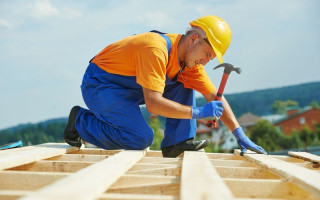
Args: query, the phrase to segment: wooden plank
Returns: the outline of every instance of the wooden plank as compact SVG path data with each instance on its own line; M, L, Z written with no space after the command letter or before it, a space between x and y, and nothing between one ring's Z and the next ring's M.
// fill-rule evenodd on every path
M106 150L98 148L83 148L85 149L81 149L70 152L67 154L84 154L101 155L114 155L122 151L123 150Z
M213 166L218 167L226 166L231 167L254 167L257 165L255 165L251 162L249 162L245 160L233 160L217 159L211 159L209 160Z
M35 146L25 146L27 147L22 147L10 149L0 150L0 156L4 156L5 155L19 152L28 150L36 148Z
M75 161L92 162L97 162L105 159L109 156L105 155L100 155L76 154L63 154L65 155L61 155L53 157L46 159L47 160L67 161Z
M166 195L175 195L175 196L179 195L180 189L180 183L172 183L168 184L164 183L158 184L159 183L155 183L153 184L148 184L137 186L127 187L123 188L113 189L110 188L107 192L108 193L113 193L132 194L147 194Z
M251 198L235 198L235 200L287 200L289 199L277 198L253 198L255 199Z
M297 158L301 158L301 159L305 160L318 164L320 163L320 156L319 156L312 154L311 154L307 152L288 152L289 155Z
M306 168L293 164L277 159L271 157L271 156L260 154L253 153L252 151L248 151L243 157L259 165L284 178L288 181L294 183L313 194L319 198L320 198L320 173L313 170L310 170ZM241 150L235 150L235 153L239 155Z
M276 175L272 173L265 169L250 167L229 167L223 166L225 167L215 167L216 171L218 172L221 177L226 178L244 178L249 179L247 178L256 179L279 179L279 176Z
M206 153L206 154L209 160L210 159L217 159L232 160L245 160L242 157L234 154L226 153Z
M225 183L227 184L237 198L265 198L278 199L278 198L282 199L299 200L303 199L314 200L319 199L314 196L301 188L292 183L281 181L283 180L278 180L246 179L224 178Z
M96 163L73 174L65 178L59 180L52 184L37 191L32 195L23 198L24 200L31 199L45 200L48 199L67 199L88 200L95 199L101 195L105 191L115 182L127 171L135 164L145 155L146 151L131 151L123 151L110 157L106 159Z
M127 194L111 193L107 193L100 196L99 200L178 200L179 198L178 196L170 195L158 195L140 194Z
M146 157L163 157L162 152L161 151L157 151L151 150L147 152Z
M26 195L29 195L33 193L32 191L20 190L0 190L0 199L3 200L15 200Z
M156 175L173 176L181 176L181 168L173 167L165 167L163 168L153 169L139 170L133 171L129 171L128 174L138 174L143 175L141 174L148 175Z
M15 171L0 171L0 190L36 190L54 182L69 175L69 173L62 173L40 172L35 172Z
M39 161L16 167L8 169L9 170L28 171L48 172L75 172L81 169L89 166L93 164L94 164L94 162L90 162L64 161L59 161L41 160L43 161Z
M182 164L182 159L180 158L171 158L155 157L145 157L138 162L140 163L145 163L162 164Z
M129 171L147 170L161 169L170 168L181 168L181 165L169 164L156 164L142 163L138 163L132 167Z
M270 155L270 157L282 160L287 162L298 163L303 163L304 161L300 159L288 156L274 155Z
M320 164L314 164L310 162L306 162L302 163L293 163L295 164L309 169L318 171L319 173L320 171Z
M185 151L182 165L181 184L181 193L180 191L181 200L210 199L219 199L223 200L228 199L233 199L233 195L227 186L211 164L204 152L199 152Z
M136 187L143 186L151 184L165 184L180 183L180 177L176 176L166 176L152 175L148 176L142 175L137 175L127 174L125 175L124 175L116 182L109 188L112 189L117 189L131 187Z
M70 152L70 151L74 151L78 148L74 147L71 147L71 146L64 143L54 143L56 144L49 143L45 143L47 144L37 145L33 147L35 148L28 148L27 150L21 151L17 151L13 149L4 150L8 152L4 155L0 156L0 170L1 170L14 167L44 159L59 155Z

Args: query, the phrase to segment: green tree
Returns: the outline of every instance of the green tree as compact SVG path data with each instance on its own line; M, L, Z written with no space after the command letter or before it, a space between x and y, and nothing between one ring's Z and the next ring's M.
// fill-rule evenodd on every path
M298 106L298 102L296 101L289 100L285 101L276 100L271 106L272 112L278 114L285 114L286 112L286 108L289 107Z
M292 149L301 147L303 144L300 138L300 136L298 132L293 132L291 135L287 136L288 135L283 135L282 139L281 144L282 149Z
M307 127L303 127L299 133L300 137L303 142L305 150L306 148L306 151L308 147L317 140L317 136L316 133L309 128Z
M317 101L312 101L310 104L311 108L315 109L319 109L320 107Z
M151 150L160 150L160 145L163 138L163 136L162 132L160 128L160 124L161 125L158 117L151 117L150 120L149 126L153 129L154 133L154 139L152 145L150 147Z
M315 126L315 132L317 136L318 140L320 140L320 123L316 123Z
M265 120L260 120L251 130L251 139L255 142L261 146L267 151L272 151L286 149L292 149L297 148L303 146L305 140L307 140L308 144L307 145L311 144L310 143L310 139L311 141L315 138L308 136L305 137L309 139L302 138L300 133L296 131L291 134L292 135L287 136L285 135L274 126L272 124ZM307 132L307 136L309 134L308 130Z
M281 149L281 147L278 141L282 141L282 133L277 130L271 123L266 120L261 120L257 122L257 124L250 130L251 140L261 146L267 151L273 151Z

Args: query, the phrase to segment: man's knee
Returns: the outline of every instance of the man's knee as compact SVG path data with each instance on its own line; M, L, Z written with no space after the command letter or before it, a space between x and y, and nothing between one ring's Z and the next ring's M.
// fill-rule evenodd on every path
M146 130L143 135L140 132L141 136L142 137L137 138L134 143L133 145L134 147L132 148L137 149L145 149L150 146L151 146L154 136L153 131L150 127L150 130Z

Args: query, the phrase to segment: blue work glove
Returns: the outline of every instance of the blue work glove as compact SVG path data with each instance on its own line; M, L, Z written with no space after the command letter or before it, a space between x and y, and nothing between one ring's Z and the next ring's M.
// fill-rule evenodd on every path
M261 147L257 145L248 138L243 131L241 127L238 127L232 132L236 138L239 145L241 149L241 151L240 155L243 156L243 155L246 151L248 149L257 153L262 154L267 154L267 152Z
M212 101L206 104L202 107L193 107L192 112L192 119L200 119L208 117L215 117L220 118L222 114L223 110L223 103L220 101Z

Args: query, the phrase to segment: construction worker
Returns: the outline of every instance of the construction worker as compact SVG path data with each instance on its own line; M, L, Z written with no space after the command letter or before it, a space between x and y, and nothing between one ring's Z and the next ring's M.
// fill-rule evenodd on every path
M237 121L226 99L223 96L222 101L213 101L217 93L215 88L204 69L205 65L216 56L220 63L223 63L222 57L230 44L231 36L231 30L225 21L218 17L209 15L190 22L191 27L187 31L185 35L177 34L166 34L155 31L129 36L106 47L91 60L83 78L81 88L84 101L89 109L82 108L78 106L72 108L69 117L68 123L64 132L64 138L66 142L73 146L81 147L81 139L104 149L144 149L151 145L154 137L153 131L148 125L141 114L139 105L145 104L149 112L166 117L166 126L161 144L162 153L164 157L176 157L186 150L196 151L204 148L210 144L208 140L194 141L196 130L196 119L208 117L221 117L222 122L233 132L243 153L247 149L266 154L265 150L251 141L244 133ZM195 91L200 92L208 102L202 107L195 107Z

